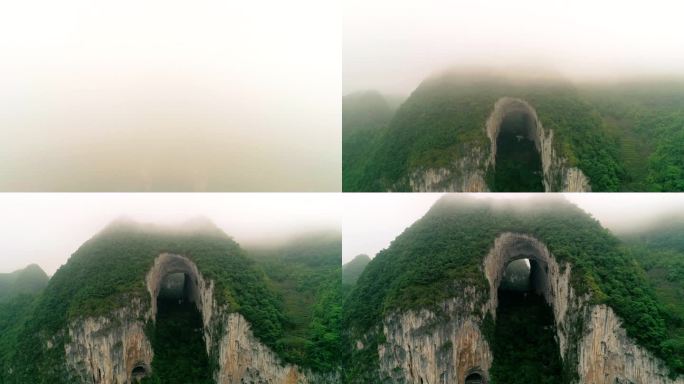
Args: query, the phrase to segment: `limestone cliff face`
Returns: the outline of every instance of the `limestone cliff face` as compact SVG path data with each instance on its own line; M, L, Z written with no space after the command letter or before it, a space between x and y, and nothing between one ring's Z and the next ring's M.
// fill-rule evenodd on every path
M543 127L534 108L524 100L510 97L503 97L496 102L492 112L488 118L484 127L485 133L489 139L490 147L486 149L475 146L462 149L464 154L457 161L446 167L438 168L423 168L415 170L410 174L405 182L413 192L485 192L490 190L485 181L485 176L488 170L496 167L497 140L501 125L505 117L511 113L523 113L530 117L530 125L528 129L528 139L534 141L537 150L541 156L544 190L550 192L586 192L591 191L589 181L580 169L569 166L567 159L559 156L554 148L554 132Z
M537 150L540 154L542 164L544 191L551 192L559 191L566 192L583 192L590 191L588 180L578 168L568 166L567 160L559 156L554 148L554 135L552 130L548 130L543 127L534 108L524 100L510 97L503 97L496 102L493 110L486 122L485 130L490 142L490 151L489 166L495 166L496 160L496 146L501 124L506 116L511 113L523 113L530 117L530 126L528 130L528 139L534 141Z
M526 234L504 233L496 238L482 265L489 287L488 291L478 290L474 287L464 287L463 294L440 303L440 311L422 310L391 313L382 321L382 328L386 341L378 346L379 365L378 372L380 377L396 383L432 384L463 383L466 375L477 371L488 381L488 371L492 363L492 356L489 344L481 331L487 313L495 320L498 301L497 290L507 263L518 258L529 258L539 265L539 273L534 276L533 286L542 295L553 310L557 339L564 364L576 368L579 384L684 384L684 379L671 380L667 376L667 371L660 361L627 337L619 319L608 306L590 304L589 297L577 295L570 283L571 267L568 263L560 265L543 243ZM365 348L363 340L356 341L356 349Z
M251 331L249 323L240 314L232 313L227 315L226 320L222 322L225 328L225 334L219 344L219 370L215 377L217 383L273 383L294 384L335 383L339 381L336 375L318 375L290 364L283 364L275 354L255 338Z
M69 342L65 343L66 363L74 382L93 384L114 384L130 382L131 372L138 366L148 371L153 357L152 347L144 332L146 311L139 300L133 300L130 306L118 310L107 316L91 317L75 321L69 324L67 332Z
M397 383L435 383L446 384L463 382L467 374L473 371L487 372L491 365L492 357L490 349L480 329L481 317L477 314L479 310L477 303L482 301L480 294L470 287L464 291L464 296L445 301L441 306L444 311L437 314L429 310L411 311L388 316L383 323L383 329L387 342L378 347L380 376Z
M604 305L588 307L585 325L586 329L579 345L579 357L578 372L582 383L593 384L634 383L663 384L684 384L684 378L672 379L668 378L666 374L667 370L659 360L629 339L621 325L621 321L615 314L612 309Z
M465 151L467 154L452 164L449 168L425 169L416 170L409 177L408 183L411 190L415 192L428 192L435 191L458 192L485 192L489 191L485 181L485 173L487 158L484 152L479 148L475 147Z
M214 296L214 282L203 277L192 261L182 256L164 253L158 256L146 277L145 281L150 301L135 299L129 305L105 316L91 317L70 322L67 331L69 336L65 349L68 370L73 382L93 384L120 384L131 383L136 375L151 373L154 351L144 331L146 323L155 321L157 311L156 300L163 279L167 274L183 272L189 280L189 298L197 307L203 319L205 344L208 355L218 358L218 369L214 374L215 381L220 384L249 383L298 384L339 382L337 375L318 375L293 365L283 363L272 351L254 336L247 320L238 313L231 312L227 306L218 306Z

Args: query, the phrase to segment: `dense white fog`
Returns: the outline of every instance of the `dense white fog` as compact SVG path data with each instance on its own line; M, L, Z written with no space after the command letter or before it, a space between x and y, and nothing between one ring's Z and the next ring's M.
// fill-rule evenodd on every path
M422 217L442 194L436 193L416 193L382 194L364 193L366 194L343 194L343 264L360 254L366 254L373 258L380 250L388 247L393 240L418 219ZM565 198L596 218L601 224L617 234L649 226L675 216L684 218L684 194L649 193L562 193ZM499 199L508 199L524 201L532 196L554 198L553 195L522 193L461 193L456 195L466 198Z
M377 89L384 93L408 95L428 75L453 66L474 68L485 67L513 72L520 69L528 73L544 72L579 80L616 79L627 76L656 75L684 75L684 30L681 26L681 16L684 12L684 3L674 0L635 1L549 0L490 1L438 0L382 0L374 1L350 0L344 2L343 94L365 89Z
M329 191L340 190L341 159L340 132L341 10L338 2L299 0L284 2L266 1L145 1L31 0L1 3L0 14L0 190L19 191Z
M0 273L11 272L32 263L39 264L50 276L86 241L114 220L123 217L145 223L176 225L200 217L209 219L243 246L280 241L309 232L340 230L341 200L336 194L277 193L260 194L238 193L229 194L108 193L104 194L3 194L0 198L0 232L3 240L0 244Z

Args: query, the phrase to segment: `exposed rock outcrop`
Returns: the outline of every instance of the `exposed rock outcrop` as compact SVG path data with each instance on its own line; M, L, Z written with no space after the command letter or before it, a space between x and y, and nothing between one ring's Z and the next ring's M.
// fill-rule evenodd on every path
M219 370L216 375L216 383L273 383L294 384L333 383L338 381L335 375L329 376L317 375L290 364L283 364L273 352L257 340L252 333L248 322L239 314L231 313L223 323L225 327L225 336L221 339L219 347Z
M482 300L481 294L470 288L466 288L462 297L445 301L441 306L442 311L438 314L430 310L411 311L389 315L383 323L383 329L387 342L378 348L380 375L398 383L435 383L446 384L463 382L467 373L475 369L481 370L486 373L491 365L492 357L490 349L480 329L481 320L479 304Z
M610 307L603 305L588 307L585 324L585 333L579 344L579 359L578 370L580 382L591 384L635 383L654 384L684 384L684 377L673 380L666 376L667 369L661 362L647 351L635 344L627 335L620 320Z
M68 369L75 382L94 384L120 384L131 383L134 369L143 370L147 375L151 371L154 352L151 344L144 331L146 323L155 321L157 311L156 300L164 276L173 273L184 273L189 280L189 299L194 302L202 317L204 329L203 334L208 355L218 358L218 369L213 376L218 384L255 383L291 384L332 383L340 381L336 374L319 375L290 364L283 363L272 350L263 344L253 335L248 321L240 313L230 312L229 306L219 306L214 296L214 282L204 277L192 261L183 256L164 253L157 257L145 280L149 301L134 299L130 305L115 311L106 316L90 317L71 322L68 327L69 342L65 346Z
M497 140L503 120L510 113L521 113L528 116L530 125L527 131L528 139L534 142L537 150L540 154L542 165L544 190L548 192L560 191L565 192L581 192L590 191L588 180L578 168L568 166L567 160L558 156L553 145L554 135L552 130L546 130L542 125L534 108L524 100L510 97L503 97L496 102L493 110L486 122L485 130L490 142L490 149L489 166L496 167L496 152Z
M485 192L491 190L486 182L486 173L496 166L497 140L503 120L511 113L521 113L528 116L530 124L527 131L527 138L535 143L535 147L541 156L544 190L548 192L586 192L591 191L589 180L579 168L569 166L567 159L560 157L554 148L554 134L552 130L545 129L540 121L534 108L524 100L510 97L503 97L494 104L493 110L486 122L484 128L485 133L489 139L490 148L483 148L476 146L462 149L464 154L458 160L446 167L436 168L423 168L415 170L408 176L407 184L410 190L417 192Z
M667 369L658 359L629 339L619 319L608 306L591 304L588 296L578 296L571 285L571 265L559 263L544 244L527 234L504 233L497 237L484 259L482 267L489 286L488 290L479 290L472 286L463 287L463 294L440 303L438 311L426 309L392 313L383 319L382 328L386 341L378 346L379 365L377 374L398 383L432 384L463 383L467 374L477 372L488 380L488 371L492 364L492 356L488 341L482 331L488 313L494 320L498 303L497 290L508 262L521 258L529 258L539 264L539 272L533 282L534 289L543 296L553 310L556 335L564 365L577 372L578 383L587 384L684 384L684 379L671 380L667 376ZM357 349L365 347L360 339L356 344Z
M409 186L412 191L417 192L445 191L450 192L485 192L489 191L485 180L486 156L480 148L472 148L464 152L469 153L462 157L448 168L428 169L415 170L409 177Z
M132 371L137 367L141 367L149 372L153 355L152 347L144 332L145 320L147 313L140 300L133 300L130 305L113 312L107 316L90 317L74 321L69 324L67 332L69 337L65 347L66 363L74 382L98 384L118 384L129 383Z

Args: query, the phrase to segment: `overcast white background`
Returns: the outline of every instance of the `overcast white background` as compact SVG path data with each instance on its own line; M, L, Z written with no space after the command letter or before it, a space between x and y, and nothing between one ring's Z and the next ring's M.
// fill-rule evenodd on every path
M366 254L373 258L380 250L388 247L391 241L417 220L422 217L442 194L436 193L401 193L387 194L367 193L343 194L344 208L342 225L343 231L343 264L360 254ZM650 223L658 218L676 214L684 215L684 194L664 193L564 193L567 199L589 213L606 227L615 232L626 231L639 226ZM534 194L518 193L482 193L468 194L464 193L457 195L481 198L510 199L525 199Z
M601 79L637 74L684 74L684 29L682 25L684 2L673 0L636 1L632 0L519 0L515 1L499 0L477 1L455 0L345 0L344 4L343 77L343 93L371 89L407 95L429 74L453 66L486 66L507 69L514 67L533 67L575 78Z
M111 1L85 0L24 0L0 2L0 191L339 191L341 183L340 106L341 79L341 6L338 0L244 1L123 0Z
M340 230L341 200L338 194L284 193L183 194L155 193L123 194L102 193L98 194L0 194L0 273L14 271L36 262L51 276L78 247L112 221L123 216L139 221L173 225L201 215L211 220L243 246L268 241L281 241L304 232L324 230Z

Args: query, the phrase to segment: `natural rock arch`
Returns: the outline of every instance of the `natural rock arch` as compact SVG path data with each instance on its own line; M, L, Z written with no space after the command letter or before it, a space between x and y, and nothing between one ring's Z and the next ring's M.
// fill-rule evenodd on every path
M547 303L553 307L555 295L552 291L553 280L558 278L552 274L559 273L560 268L553 268L552 265L558 265L544 244L529 235L506 233L499 236L495 241L495 245L485 260L485 273L489 282L489 296L488 309L492 315L496 317L496 308L498 304L498 290L501 284L506 268L512 261L529 258L532 268L537 269L531 275L532 288L534 292L544 297Z
M213 284L205 282L200 273L196 265L189 259L184 256L166 253L163 253L156 258L154 264L148 273L146 279L147 288L151 298L150 314L153 321L156 319L157 309L157 299L161 290L161 286L164 278L171 274L182 273L186 276L186 280L187 298L194 303L201 314L206 326L211 315L212 303Z
M497 236L484 258L482 268L490 289L483 290L473 285L466 285L460 294L439 303L439 312L425 308L391 313L385 316L381 327L386 342L378 347L379 374L394 381L415 384L428 383L465 383L473 373L480 374L485 384L494 358L483 327L487 314L495 320L498 303L498 290L507 264L520 258L529 258L545 272L539 275L539 281L535 285L551 308L560 356L566 372L577 372L578 377L570 382L605 384L624 382L664 384L684 384L684 378L670 379L662 362L630 339L622 326L622 321L606 304L592 305L589 293L579 294L571 287L572 264L557 260L542 241L528 234L505 232ZM355 346L362 350L367 339L359 339Z
M487 135L490 140L490 155L488 162L490 167L495 168L498 154L497 148L498 138L503 129L504 121L508 118L515 115L522 115L526 120L524 135L526 138L534 143L535 148L541 159L542 179L545 191L550 191L552 184L550 172L552 162L550 157L552 138L552 134L548 139L545 135L544 130L535 110L529 103L519 98L503 97L496 102L493 110L486 122L486 131Z
M552 310L556 329L555 336L562 360L566 355L569 336L564 326L559 326L567 321L568 308L573 295L570 280L571 267L566 262L562 267L548 249L544 243L532 236L525 234L507 232L499 235L484 260L484 272L489 284L488 300L483 309L490 314L495 321L499 302L499 291L506 268L511 262L521 259L529 259L531 268L530 275L531 291L541 296Z
M211 345L211 335L208 331L214 305L213 296L213 282L205 280L202 276L194 262L184 256L167 253L162 253L155 260L153 265L148 272L145 279L147 290L149 294L150 304L146 318L156 323L158 310L158 300L163 283L168 276L179 274L184 275L184 283L182 297L195 305L202 318L204 339L207 353L209 354ZM148 353L149 361L139 362L131 373L131 378L142 377L150 375L153 353ZM143 368L144 372L134 370L139 368ZM136 374L141 374L144 376L136 376Z

